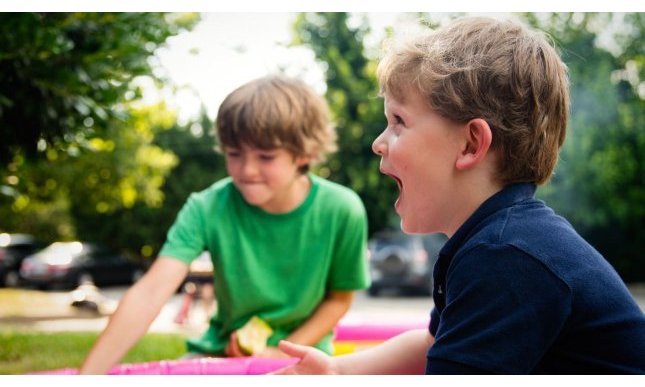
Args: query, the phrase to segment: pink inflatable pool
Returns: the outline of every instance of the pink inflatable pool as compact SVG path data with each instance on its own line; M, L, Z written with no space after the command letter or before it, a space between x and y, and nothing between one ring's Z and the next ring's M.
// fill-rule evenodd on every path
M424 323L410 324L352 324L344 323L338 325L335 331L335 341L384 341L406 331L416 329L427 329L428 325L428 321Z
M299 359L271 359L251 357L241 358L202 358L186 360L169 360L153 362L130 364L123 364L113 367L108 373L112 375L256 375L265 374L296 363ZM335 345L344 345L351 344L353 348L361 348L360 343L377 343L388 339L408 330L415 329L427 329L427 324L370 325L364 324L341 324L336 328ZM59 375L70 375L77 374L78 370L74 368L59 369L35 373L36 374Z
M265 374L292 364L296 363L299 359L268 359L260 358L247 357L243 358L202 358L186 360L173 360L132 364L124 364L113 367L108 374L113 375L256 375ZM61 375L73 375L78 373L78 370L74 368L65 368L61 369L36 373L34 374Z

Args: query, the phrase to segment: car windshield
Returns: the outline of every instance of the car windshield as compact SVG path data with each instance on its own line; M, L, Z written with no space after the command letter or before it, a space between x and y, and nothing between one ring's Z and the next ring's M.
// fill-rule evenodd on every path
M52 244L46 248L41 252L44 254L69 254L76 255L82 252L84 248L82 243L78 242L57 242Z
M82 253L88 248L79 242L57 242L52 244L40 252L35 255L39 260L43 260L49 264L60 265L66 265L71 263L73 259Z

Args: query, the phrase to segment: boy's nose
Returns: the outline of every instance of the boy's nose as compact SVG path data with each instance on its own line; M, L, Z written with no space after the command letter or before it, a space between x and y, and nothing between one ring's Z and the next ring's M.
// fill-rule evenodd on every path
M376 138L372 144L372 151L376 154L380 156L382 156L385 154L385 150L386 146L384 141L382 141L382 134Z
M242 165L242 172L244 176L251 176L257 173L258 169L256 164L254 161L250 160L245 160Z

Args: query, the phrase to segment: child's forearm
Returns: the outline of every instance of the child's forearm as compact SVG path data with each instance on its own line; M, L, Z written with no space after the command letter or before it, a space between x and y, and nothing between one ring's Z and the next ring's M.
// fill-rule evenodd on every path
M331 358L335 369L339 370L341 374L352 375L379 374L392 375L425 374L426 352L434 343L434 339L427 330L420 329L403 333L375 347L351 354Z
M326 299L322 301L308 320L297 329L292 332L286 339L291 342L304 345L313 345L317 343L335 327L338 322L345 314L351 305L354 293L352 290L345 292L330 292Z
M148 328L161 309L177 288L187 273L187 265L173 259L159 258L144 277L127 291L105 330L99 337L85 360L80 370L80 374L104 374L108 372L110 367L117 363L127 352L146 332Z
M159 310L151 309L142 297L142 293L133 288L127 292L116 311L110 319L108 326L102 333L88 355L80 370L80 374L104 374L108 372L110 367L117 363L125 354L145 333L148 327L157 314Z

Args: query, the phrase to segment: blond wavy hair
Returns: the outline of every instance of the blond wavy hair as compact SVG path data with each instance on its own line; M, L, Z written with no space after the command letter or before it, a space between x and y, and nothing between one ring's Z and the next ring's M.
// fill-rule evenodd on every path
M336 132L329 118L329 110L326 101L304 82L281 75L269 75L246 83L229 94L220 106L215 124L215 131L218 151L222 152L224 147L239 148L243 145L265 150L283 148L295 156L310 156L313 163L323 162L328 154L336 150ZM309 170L307 165L302 172Z
M382 93L387 93L398 99L404 97L411 87L417 89L431 108L447 119L463 123L475 118L485 119L493 131L492 149L497 153L497 178L504 184L519 182L531 182L542 184L549 180L556 165L559 150L564 141L570 106L567 68L554 48L540 32L530 30L518 22L484 17L464 17L434 31L428 31L402 40L393 39L386 43L384 56L378 66L377 74Z

